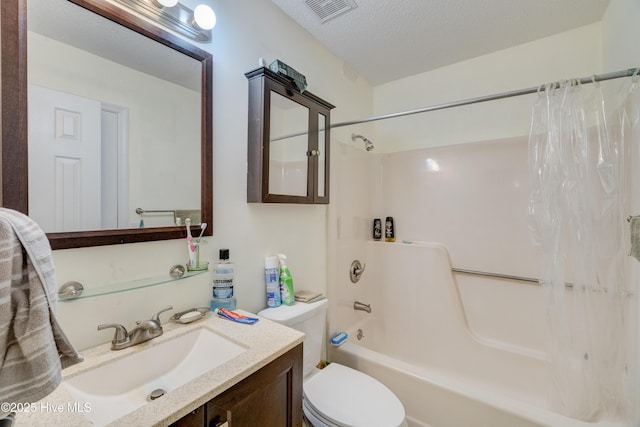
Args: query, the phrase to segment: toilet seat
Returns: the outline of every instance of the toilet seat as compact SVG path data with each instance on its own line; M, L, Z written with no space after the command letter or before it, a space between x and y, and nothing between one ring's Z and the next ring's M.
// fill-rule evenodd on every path
M343 427L339 425L332 422L332 421L325 418L320 414L316 412L314 408L311 407L306 399L303 399L303 411L306 418L311 424L309 427ZM304 426L309 425L307 424L303 424Z
M383 384L363 373L336 363L332 363L303 383L305 413L310 412L323 423L329 426L352 427L376 427L398 427L403 425L405 414L403 406L397 397Z

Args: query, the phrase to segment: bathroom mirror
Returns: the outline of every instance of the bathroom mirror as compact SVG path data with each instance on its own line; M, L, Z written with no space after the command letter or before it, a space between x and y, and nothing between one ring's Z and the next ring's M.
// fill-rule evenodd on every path
M212 61L210 54L114 5L98 0L3 0L0 12L0 40L2 44L2 95L2 206L29 213L45 230L54 249L137 242L185 237L184 227L173 225L176 213L191 217L194 230L200 231L199 222L212 223L212 143L211 113ZM60 214L60 200L53 200L48 182L70 183L70 189L85 189L88 185L77 185L80 155L63 152L61 164L44 176L50 160L39 163L38 156L48 150L47 143L37 146L34 139L39 133L74 142L74 138L91 134L99 141L109 140L97 154L96 170L102 170L97 186L83 194L65 190L65 196L71 199L70 214L99 204L98 218L83 224L65 222L48 220ZM59 106L39 117L36 107L50 98L67 102L66 95L71 95L71 107ZM75 107L78 96L81 102L92 101L95 107ZM36 212L56 205L56 212ZM70 17L72 21L56 26L56 22ZM48 119L51 128L38 130ZM87 197L87 207L82 207L79 201ZM204 235L212 235L210 225ZM97 125L88 118L96 116Z

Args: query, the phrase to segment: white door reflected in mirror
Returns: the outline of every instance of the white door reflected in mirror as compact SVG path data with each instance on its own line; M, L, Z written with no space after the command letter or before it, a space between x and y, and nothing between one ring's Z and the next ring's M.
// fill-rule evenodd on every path
M29 196L30 216L47 232L57 232L99 229L101 225L101 188L103 184L101 161L101 102L33 85L29 86L29 131L30 141L28 153L30 167L38 172L41 179L29 180Z

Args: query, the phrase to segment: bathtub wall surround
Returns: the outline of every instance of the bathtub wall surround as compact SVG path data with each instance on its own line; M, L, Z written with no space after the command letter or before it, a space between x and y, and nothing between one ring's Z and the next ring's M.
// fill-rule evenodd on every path
M368 265L367 272L355 286L344 276L332 291L337 303L332 306L333 316L329 334L345 330L353 337L362 328L365 342L374 343L375 351L401 362L397 367L428 376L416 382L420 386L431 384L422 393L444 392L432 385L446 380L423 372L446 372L478 387L470 391L459 382L446 385L450 390L433 399L441 399L462 393L482 397L481 389L497 389L497 394L483 404L492 407L509 395L513 400L503 408L512 418L502 412L488 416L484 425L493 426L491 420L505 418L504 425L517 425L523 413L532 425L556 426L573 425L567 418L546 410L547 391L545 358L549 333L545 316L545 299L541 287L534 283L454 273L453 268L487 271L516 276L537 277L540 253L534 246L528 233L527 206L529 191L527 164L527 137L471 143L448 147L386 154L377 159L381 174L382 213L392 207L403 227L397 240L440 242L444 253L431 260L432 254L419 243L384 243L371 240L368 219L357 229L366 241L362 243L343 233L338 243L338 268L349 269L350 255L357 253L360 260ZM420 404L407 404L407 414L420 422L438 425L446 419L446 413L424 411ZM484 354L491 354L486 360L501 361L496 365L484 365L483 371L492 373L485 379L475 378L471 367L482 367ZM375 317L353 309L353 301L363 301L375 308ZM411 393L402 387L410 382L393 380L398 388L393 390L411 401ZM509 383L509 373L518 372L518 378L528 378L519 385ZM394 375L385 367L377 372L383 382ZM401 324L393 325L397 310L403 313ZM436 172L428 166L435 161L439 168ZM379 320L385 324L362 325ZM351 367L369 363L358 360ZM479 355L471 361L464 355ZM384 360L378 367L394 363ZM392 306L397 301L402 301L402 306ZM398 299L397 295L412 296Z
M339 302L331 310L331 322L337 322L335 331L341 330L358 321L362 312L353 312L353 300L372 302L366 293L375 277L372 260L367 258L367 243L371 241L370 216L361 205L368 203L379 212L395 211L394 218L403 225L397 232L396 241L429 241L441 243L447 247L454 267L536 278L539 255L533 246L527 230L526 210L528 194L527 137L509 139L466 144L456 146L385 154L367 162L367 154L354 148L345 147L349 155L337 163L340 173L349 173L355 188L372 188L370 195L361 191L346 192L341 188L338 202L347 214L351 208L354 213L350 221L346 215L338 218L337 264L336 287L331 289ZM485 337L538 351L545 347L546 331L538 303L541 297L535 285L456 274L471 327ZM354 258L368 266L357 285L353 285L345 273L349 269ZM433 162L439 163L439 171L433 171L429 166ZM487 306L491 308L495 316L486 316ZM341 168L349 164L349 171ZM374 242L381 245L394 243ZM395 270L401 267L389 266Z
M360 312L357 320L347 331L351 337L356 337L358 328L362 330L363 340L351 339L338 350L330 349L331 359L362 369L382 381L398 394L405 405L408 417L417 425L523 426L533 426L549 414L544 407L545 388L544 355L518 343L495 339L474 328L473 319L467 318L461 289L450 272L451 264L449 254L444 246L439 244L413 244L368 242L366 248L371 271L357 287L362 290L362 297L376 307L375 316ZM540 412L540 418L526 419L515 405L519 400L521 408L531 404L530 413ZM483 291L490 293L492 298L501 299L500 290L487 287ZM451 411L451 405L466 401L465 410ZM507 323L498 310L484 315L501 317L495 321ZM411 295L411 298L398 299L395 295ZM398 268L390 269L384 265L392 265ZM537 305L534 299L530 304ZM559 427L567 424L555 424Z
M340 347L330 347L329 359L361 370L386 384L403 402L411 425L431 425L435 426L470 425L478 427L552 427L625 426L619 421L588 423L569 418L549 410L546 401L548 386L544 352L504 337L497 338L478 328L474 318L470 316L464 288L451 273L451 259L444 245L429 243L402 243L384 244L372 241L366 244L371 273L358 285L369 302L376 307L376 316L360 312L357 321L346 330L350 339ZM522 287L523 293L515 300L517 307L531 306L543 325L544 300L541 288L536 285L513 285L502 287L495 284L476 284L487 296L487 302L508 300L504 294L508 289ZM484 304L483 317L491 317L495 323L509 323L515 334L527 335L526 323L536 323L535 316L520 320L509 316L497 305ZM401 267L392 271L383 265L393 265ZM411 295L411 299L398 299L398 295ZM363 339L355 340L359 329Z

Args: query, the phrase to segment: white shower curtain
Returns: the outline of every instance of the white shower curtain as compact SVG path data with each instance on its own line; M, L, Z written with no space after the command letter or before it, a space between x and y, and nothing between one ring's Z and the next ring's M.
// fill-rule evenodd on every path
M635 76L613 86L596 83L582 86L577 80L550 84L540 90L538 98L533 108L529 142L530 185L529 218L530 230L536 244L540 246L542 259L540 281L545 293L546 311L551 336L548 355L549 391L548 400L550 408L567 416L586 421L605 419L625 420L632 426L635 388L635 337L638 333L638 325L631 319L638 290L629 278L630 263L636 261L628 256L630 244L628 216L640 214L630 212L631 180L631 159L639 145L638 103L639 98L637 80Z

